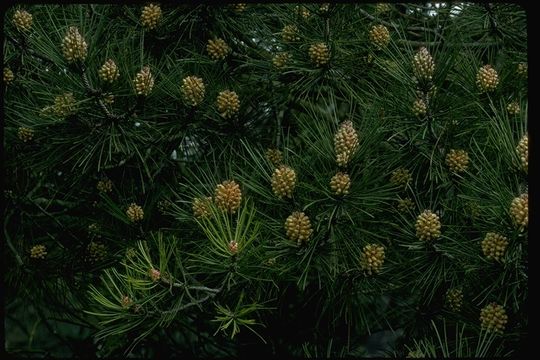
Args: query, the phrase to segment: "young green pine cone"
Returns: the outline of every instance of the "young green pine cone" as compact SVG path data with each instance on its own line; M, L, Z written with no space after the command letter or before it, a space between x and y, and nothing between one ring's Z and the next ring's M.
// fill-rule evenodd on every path
M395 185L398 186L406 187L408 183L412 181L412 176L409 170L405 168L398 168L392 172L392 174L390 178L390 182Z
M390 35L389 31L386 26L382 25L376 25L371 28L371 29L369 33L369 37L371 42L379 49L381 49L387 46L390 40Z
M193 215L197 218L201 218L205 217L210 216L211 212L211 208L210 208L212 200L212 197L199 197L193 199L192 206Z
M521 139L516 148L516 151L520 159L521 165L525 172L528 172L528 134L525 134Z
M208 40L208 43L206 48L209 55L213 60L223 60L231 50L230 48L224 40L220 38L217 38L212 40L212 39Z
M277 68L280 69L286 66L290 59L291 59L291 55L289 53L285 52L282 52L275 55L272 60L273 65Z
M34 130L30 128L24 127L19 127L18 132L18 138L22 141L26 143L32 140L34 136Z
M134 84L137 96L138 95L148 96L151 92L153 88L154 84L154 78L150 70L150 66L144 66L141 70L136 76L134 80Z
M416 78L421 81L428 81L432 80L433 75L435 67L434 62L427 48L423 47L415 54L413 61L413 72Z
M528 64L524 62L520 63L519 63L517 67L517 73L518 75L523 77L526 78L528 74Z
M63 54L66 59L69 63L78 61L82 61L86 58L87 54L87 43L81 35L76 27L70 27L63 40L62 44L62 48Z
M214 196L216 205L221 209L230 213L235 213L240 206L242 195L239 185L233 180L227 180L217 185L215 191L215 196Z
M489 92L495 90L499 82L499 78L496 70L490 65L485 65L479 69L476 79L476 83L479 88L482 92Z
M277 149L267 149L266 154L266 158L276 167L280 166L282 164L283 158L281 151Z
M513 221L519 228L523 228L528 226L528 194L524 193L518 197L514 198L511 204L510 209L510 214Z
M157 25L162 16L162 12L160 6L156 4L151 4L144 7L142 11L140 19L142 26L150 30L154 29Z
M361 269L365 271L370 275L374 273L379 273L381 270L384 262L385 254L384 247L380 245L376 244L368 244L363 248L360 260Z
M330 182L330 186L335 195L345 195L349 193L351 182L350 178L348 174L343 172L338 172L332 177Z
M468 153L464 150L451 149L447 155L445 161L447 165L452 173L457 173L465 171L468 167L469 159Z
M446 294L446 303L449 309L455 312L459 312L461 308L463 301L463 295L462 290L454 288L453 289L449 289Z
M493 331L502 334L505 328L506 324L508 320L508 316L507 316L504 308L496 303L493 302L486 306L481 310L480 318L481 326L484 329L488 331Z
M18 31L23 32L28 32L31 28L33 19L32 15L28 12L24 10L16 10L13 16L12 21L13 25L17 28Z
M426 210L418 216L415 226L416 230L416 234L419 239L425 241L433 240L438 238L441 234L440 227L441 229L441 223L438 216L430 210Z
M330 52L327 45L326 44L321 42L322 43L316 43L311 45L308 52L311 60L316 66L321 66L328 63L328 62L330 58Z
M45 259L45 258L47 254L47 250L45 246L46 245L34 245L30 250L30 258L35 259Z
M113 184L111 180L109 179L103 179L98 181L96 187L99 192L106 193L112 192L112 188Z
M221 116L227 119L232 117L238 113L240 105L239 96L233 91L225 90L220 92L217 98L217 109Z
M116 64L112 59L108 59L101 67L98 73L99 76L102 81L111 83L117 80L120 75L119 70Z
M508 245L508 239L502 235L492 232L488 232L485 237L481 244L482 250L485 256L489 259L493 259L497 261L500 261L505 252Z
M343 122L335 135L334 140L334 144L336 156L336 161L339 166L346 166L351 158L357 150L359 145L358 135L355 129L354 129L352 121L348 120Z
M296 175L295 170L285 165L283 165L276 169L275 169L271 179L271 183L272 189L275 195L281 199L284 197L292 198L292 194L296 183Z
M379 15L382 14L386 13L391 11L392 9L391 5L387 3L377 3L375 9L375 13Z
M144 216L144 212L141 206L138 205L134 203L133 203L131 204L130 204L126 211L126 213L130 221L135 222L137 222L143 220Z
M285 228L287 236L291 241L296 241L299 246L302 242L306 243L312 233L311 224L309 218L302 212L295 211L286 219L285 224Z
M56 97L55 96L54 104L52 107L53 113L57 116L63 118L67 117L76 113L77 111L76 101L72 93L65 93Z
M105 245L103 243L95 241L93 241L89 243L87 247L88 261L92 263L96 263L101 261L104 260L107 254L107 249Z
M413 113L418 117L426 115L427 111L427 106L425 102L420 98L414 101L412 108Z
M297 26L293 25L286 25L282 30L282 38L284 42L293 42L300 41L299 32Z
M399 198L397 207L398 211L402 212L406 212L410 210L414 209L414 203L411 198L406 198L404 199L400 199Z
M518 101L513 101L507 105L507 110L510 115L518 115L520 112L520 105Z
M6 85L9 85L14 79L14 74L12 70L6 67L4 67L3 72L3 80Z
M180 89L182 94L183 100L187 103L192 106L196 106L200 104L203 100L205 95L205 86L202 78L195 76L187 76L182 81L182 85Z

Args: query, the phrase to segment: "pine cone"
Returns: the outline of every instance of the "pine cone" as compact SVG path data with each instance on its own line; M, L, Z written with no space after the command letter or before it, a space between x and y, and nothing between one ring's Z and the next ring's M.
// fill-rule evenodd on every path
M126 211L126 213L130 221L135 222L137 222L143 220L144 216L144 212L141 206L138 205L134 203L131 203Z
M194 198L192 203L192 207L193 215L197 218L201 218L205 217L210 216L211 212L211 208L210 208L212 200L212 197L200 197L198 198Z
M99 224L95 223L92 223L88 225L88 233L91 234L97 234L99 232L100 228Z
M390 12L392 9L391 5L387 3L377 3L375 7L375 12L378 16L379 15Z
M412 350L407 354L406 358L425 358L425 357L424 353L420 350Z
M518 75L523 77L526 78L528 74L528 64L524 62L520 63L519 63L517 67L517 73Z
M6 85L7 85L11 84L14 79L14 74L12 70L6 67L4 67L3 72L3 80Z
M493 259L497 261L500 261L505 252L508 245L508 239L502 235L492 232L488 232L485 237L481 244L482 250L485 256L489 259Z
M239 96L233 91L225 90L220 92L217 98L217 109L221 116L227 119L232 117L238 113L240 105Z
M188 76L182 80L181 92L184 101L192 106L196 106L200 104L203 100L205 95L205 86L202 78L194 76Z
M482 92L487 92L495 90L497 87L499 82L499 78L496 70L490 65L485 65L479 69L477 74L476 81L477 85Z
M281 199L284 197L292 198L292 194L296 183L296 175L295 170L285 165L283 165L276 169L275 169L271 179L271 183L272 189L275 195Z
M277 68L280 69L286 66L290 59L291 59L291 55L289 53L285 52L281 52L281 53L276 54L272 60L273 65Z
M510 210L510 214L513 221L519 228L523 228L528 226L528 194L524 193L518 197L514 198L511 204Z
M235 12L239 13L243 12L247 8L247 4L245 3L238 3L236 4L231 4L231 6Z
M282 164L283 158L281 151L277 149L267 149L266 154L266 158L276 167L280 166Z
M300 16L305 19L308 19L311 15L309 9L304 6L295 6L295 10L296 14Z
M458 173L467 170L469 161L468 153L464 150L451 149L447 155L445 160L447 165L452 173Z
M404 168L398 168L392 172L392 174L390 178L390 182L395 185L397 186L406 187L408 183L412 181L412 176L409 170Z
M321 66L327 64L330 58L330 52L327 45L326 44L321 42L321 43L312 44L310 47L308 52L312 62L317 66Z
M102 66L99 71L98 74L100 78L102 81L111 83L118 79L120 75L119 70L116 64L112 59L108 59Z
M81 35L76 27L70 27L63 40L62 44L62 48L63 54L67 61L70 63L78 61L82 61L86 58L87 54L87 43Z
M518 101L513 101L507 105L507 110L510 115L518 115L520 112L520 105Z
M16 10L13 16L12 21L13 25L17 28L18 31L23 32L28 32L31 28L33 19L32 15L28 12L24 10Z
M399 198L397 207L398 211L402 212L406 212L411 210L415 207L414 203L411 198L406 198L404 199L400 199Z
M30 258L35 259L45 259L45 258L47 254L47 250L45 246L46 245L34 245L30 250Z
M153 282L156 282L160 280L161 278L161 274L159 270L152 268L148 271L149 276Z
M206 48L209 55L213 60L223 60L231 50L230 48L224 40L220 38L217 38L212 40L212 39L208 40L208 43Z
M161 200L159 200L157 204L157 208L160 213L160 214L165 215L172 205L172 204L169 200L163 199Z
M330 3L322 3L319 8L319 13L321 14L326 13L328 12L330 7Z
M293 25L286 25L282 30L282 38L284 42L293 42L300 41L299 32L297 26Z
M99 192L106 193L112 192L112 188L113 184L111 180L109 179L102 179L104 180L99 180L96 186Z
M89 243L87 247L88 261L92 263L96 263L101 261L104 260L107 254L107 249L105 245L103 243L95 241L93 241Z
M502 334L505 328L506 324L508 320L508 316L507 316L504 308L496 303L493 302L486 306L481 310L480 318L481 326L484 329L488 331L493 331Z
M351 182L350 178L348 174L343 172L338 172L332 177L330 182L330 186L335 195L345 195L349 193L350 185L351 187Z
M34 136L34 130L30 128L24 127L19 127L18 132L18 138L22 141L26 143L32 140Z
M112 105L113 104L115 100L115 96L111 93L104 93L102 99L104 103L108 105Z
M288 238L293 241L297 241L298 246L303 242L306 243L312 233L311 224L309 219L303 212L299 212L295 211L286 219L285 223L285 227L286 233Z
M55 115L64 118L70 116L76 113L77 111L76 101L72 93L65 93L56 97L55 98L53 107L52 105L52 110Z
M127 295L122 297L120 302L122 307L126 309L131 307L133 305L133 301Z
M426 210L418 216L415 226L416 230L416 234L419 239L425 241L433 240L438 238L441 234L440 227L441 229L441 224L438 216L430 210Z
M516 148L516 151L520 159L522 167L526 173L527 171L528 173L528 134L525 134L521 139Z
M413 61L413 71L416 78L421 81L431 81L434 73L435 65L433 60L427 48L423 47L415 54Z
M374 273L380 273L384 262L385 254L384 247L380 245L376 244L367 244L363 249L361 255L360 262L362 270L366 271L370 276Z
M239 185L233 180L227 180L217 185L215 191L215 202L218 207L223 210L231 213L235 213L240 206L242 195Z
M134 80L134 84L137 96L138 95L148 96L151 92L153 88L154 84L154 78L150 71L150 66L144 66L141 70L136 76Z
M352 121L348 120L343 122L335 135L334 140L335 149L337 165L342 166L346 166L351 158L357 150L359 145L358 135L355 129L354 129Z
M390 40L390 35L389 31L386 26L382 25L376 25L371 28L371 29L369 33L369 37L371 42L379 49L381 49L387 46Z
M426 115L427 111L427 106L425 102L421 99L419 98L414 101L412 108L413 113L418 117Z
M157 25L162 16L162 12L160 6L156 4L151 4L144 7L142 11L140 19L142 26L152 31Z
M462 290L454 288L453 289L449 289L446 294L446 302L449 309L455 312L459 312L462 306L463 300L463 295Z
M228 248L232 256L238 253L238 243L236 241L232 240L231 240L228 245Z

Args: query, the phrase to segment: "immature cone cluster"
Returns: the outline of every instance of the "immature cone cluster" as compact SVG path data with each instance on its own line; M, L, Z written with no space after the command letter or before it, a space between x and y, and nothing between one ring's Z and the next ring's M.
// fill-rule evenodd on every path
M102 99L104 103L108 105L112 105L113 104L115 100L115 96L113 94L109 93L104 93Z
M523 77L527 77L528 73L528 64L524 62L520 63L519 63L517 67L517 71L518 75L522 76Z
M447 155L445 161L447 165L452 173L457 173L465 171L468 167L469 159L468 153L464 150L458 149L460 150L451 149Z
M22 141L26 143L32 140L34 136L34 130L30 128L24 127L19 127L18 132L18 138Z
M446 302L449 309L456 312L460 311L463 301L463 295L462 290L454 288L447 290L446 297Z
M512 202L510 207L510 211L511 217L515 225L521 228L528 226L528 194L524 193L518 197L514 198Z
M268 160L276 167L282 164L283 158L281 151L277 149L267 149L266 154L265 153L267 160Z
M432 80L433 75L435 67L434 61L427 48L423 47L415 54L413 61L413 71L416 78L421 81L428 81Z
M497 71L490 65L485 65L479 69L476 79L476 83L479 88L482 92L487 92L495 90L499 83L499 79Z
M141 206L138 205L134 203L133 203L131 204L130 204L126 211L126 213L130 221L135 222L137 222L143 220L144 216L144 212Z
M384 262L385 254L384 247L380 245L376 244L368 244L363 248L360 260L361 269L365 271L370 275L374 273L379 273L381 270Z
M417 116L422 116L426 115L427 111L427 106L423 99L419 98L414 101L412 108L413 113Z
M510 115L518 115L520 112L520 106L518 101L513 101L507 105L507 110Z
M238 4L233 4L231 5L234 11L239 13L244 11L246 9L247 5L246 3L236 3Z
M205 86L202 78L195 76L189 76L182 79L181 93L184 101L192 106L196 106L200 104L203 100L205 95Z
M486 306L481 310L480 318L481 326L484 329L488 331L493 331L501 334L504 330L508 319L504 307L493 302Z
M378 14L383 14L391 11L391 5L387 3L377 3L375 7L375 13Z
M225 58L230 51L231 49L230 48L224 40L220 38L215 38L217 39L212 39L208 40L208 43L206 48L209 55L213 60L221 60Z
M62 50L64 56L68 62L82 61L86 58L87 54L87 43L81 35L76 27L70 27L63 40L62 45Z
M321 66L328 63L328 62L330 58L330 52L327 45L326 44L321 42L322 43L316 43L311 45L308 52L311 60L316 66Z
M359 144L358 134L354 128L352 121L348 120L343 122L335 135L334 140L334 145L336 156L336 161L339 166L346 166L351 158L354 154L358 148Z
M46 245L34 245L30 250L30 258L35 259L45 259L45 258L47 254L47 250L45 246Z
M296 175L295 170L285 165L283 165L276 169L275 169L271 179L271 183L272 189L275 195L281 199L285 197L292 198L292 194L294 190L296 183Z
M311 223L308 217L303 212L299 212L295 211L285 220L285 228L287 236L291 241L296 241L299 246L303 242L307 242L309 238L312 233Z
M77 109L76 108L76 102L75 98L72 93L65 93L56 97L55 98L53 107L52 105L52 110L55 115L63 118L67 117L76 113Z
M325 13L329 11L330 5L329 3L322 3L319 8L319 12L321 13Z
M158 211L162 214L165 214L166 212L171 206L172 205L170 201L165 199L163 199L158 201L157 206Z
M525 134L521 139L516 148L516 151L520 159L521 165L525 172L528 172L528 134Z
M279 69L285 67L290 60L291 59L291 55L289 53L285 52L280 52L282 53L278 53L273 57L272 62L275 67Z
M99 192L106 193L112 192L112 188L113 184L111 180L109 179L103 179L98 181L96 187Z
M156 282L160 280L161 276L161 274L159 270L152 268L150 269L149 269L148 273L153 282Z
M371 42L379 49L383 48L387 46L390 40L390 35L389 31L386 26L382 25L376 25L371 28L371 29L369 33L369 37Z
M351 184L351 180L348 174L343 172L338 172L331 178L330 182L330 186L335 195L345 195L349 193L349 191Z
M397 207L398 211L402 212L406 212L410 210L414 209L414 203L411 198L403 198L405 199L400 199L399 198Z
M392 172L392 174L390 178L390 182L395 185L405 187L411 180L412 182L412 176L409 170L405 168L398 168Z
M284 42L291 42L300 41L299 32L297 26L293 25L286 25L282 30L282 38Z
M201 218L209 216L211 214L211 210L210 205L212 201L212 197L199 197L193 199L192 206L193 215L197 218Z
M482 250L485 256L489 259L493 259L497 261L500 261L504 254L508 245L508 239L504 236L497 233L492 232L488 232L485 237L481 244Z
M93 263L99 262L105 259L105 258L107 254L107 249L105 245L103 243L95 241L93 241L88 244L87 248L88 260Z
M6 85L9 85L14 79L14 74L12 70L8 68L4 67L3 70L3 80Z
M309 10L304 6L296 6L295 8L295 12L299 15L305 19L309 18L311 14Z
M426 241L437 239L441 234L441 223L437 214L434 213L430 210L426 210L418 216L415 226L416 232L417 237L421 240Z
M230 213L235 213L240 206L242 195L239 185L233 180L227 180L217 185L215 191L215 196L214 196L216 205L221 209Z
M33 19L32 15L28 12L24 10L16 10L13 16L12 21L13 25L17 28L18 31L24 32L28 32L31 28Z
M236 241L232 240L231 240L228 245L228 248L232 256L238 253L238 243Z
M101 66L101 67L98 73L99 76L102 81L111 83L118 79L120 75L120 73L118 67L114 61L115 60L109 59Z
M420 350L412 350L407 354L406 358L425 358L425 357L424 353Z
M122 307L124 308L128 308L132 306L133 304L133 302L127 295L122 297L120 302Z
M224 90L219 93L217 99L217 109L221 116L227 119L232 117L239 112L240 105L240 101L238 96L235 91Z
M134 84L137 96L138 95L148 96L151 92L153 88L155 82L149 66L144 66L141 70L136 76L134 80Z
M162 12L160 6L155 4L151 4L144 7L141 14L140 20L142 25L146 28L150 30L154 29L157 25L162 15Z

